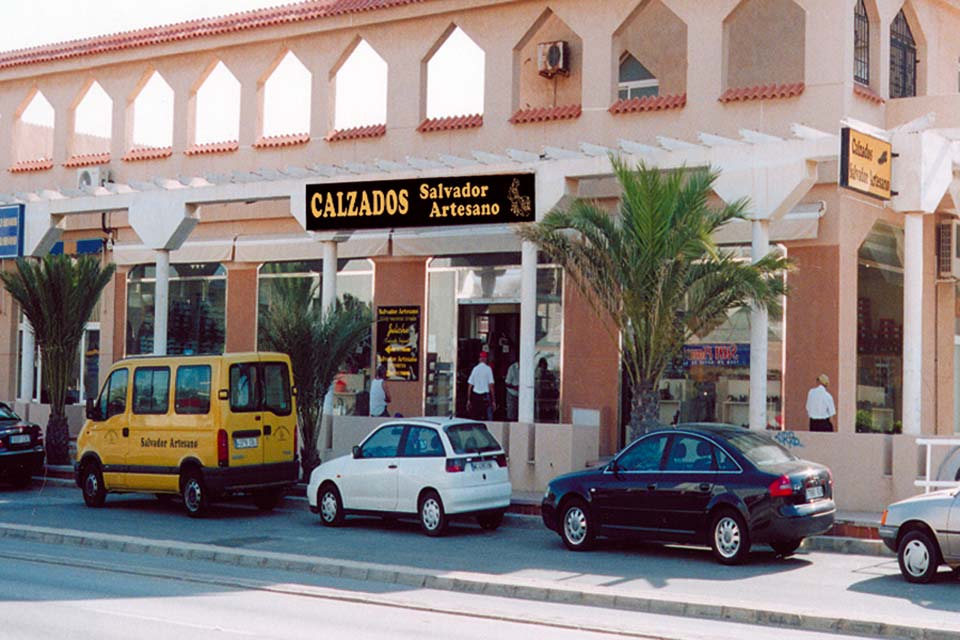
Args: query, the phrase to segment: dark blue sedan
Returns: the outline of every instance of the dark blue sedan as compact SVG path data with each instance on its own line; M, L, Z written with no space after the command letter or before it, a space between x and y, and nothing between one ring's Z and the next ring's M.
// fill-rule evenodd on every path
M753 543L768 543L781 557L793 554L805 537L821 534L832 528L835 512L831 471L827 467L799 459L766 434L730 425L708 424L682 424L674 428L655 429L636 440L604 466L563 475L550 482L542 503L543 524L559 534L567 548L577 551L590 549L598 536L624 536L671 543L710 545L715 558L725 565L745 562Z

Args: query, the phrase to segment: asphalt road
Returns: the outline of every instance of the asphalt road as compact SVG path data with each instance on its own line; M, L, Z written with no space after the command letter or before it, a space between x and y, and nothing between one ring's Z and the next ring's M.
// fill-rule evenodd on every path
M109 496L105 509L86 509L76 487L36 486L24 491L0 491L0 522L144 537L149 539L200 543L258 551L274 551L445 571L490 574L500 579L545 581L567 586L603 587L616 593L689 602L762 608L808 615L831 616L947 630L960 634L960 583L946 571L934 585L911 585L902 580L893 558L810 552L783 561L761 547L746 566L723 567L715 563L706 549L672 547L610 542L592 553L566 552L557 536L543 528L534 518L509 517L499 531L487 532L472 524L452 527L449 536L437 540L422 535L414 522L386 523L376 518L351 518L344 528L325 529L302 501L287 500L279 510L265 514L243 503L216 506L207 519L188 519L177 504L163 504L151 496Z

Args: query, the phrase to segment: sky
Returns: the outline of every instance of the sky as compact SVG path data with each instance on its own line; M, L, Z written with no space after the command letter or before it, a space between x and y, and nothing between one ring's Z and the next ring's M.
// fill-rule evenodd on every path
M280 0L161 0L157 3L138 0L0 0L0 52L89 37L291 3ZM427 118L482 113L483 52L458 29L430 63L428 73ZM336 79L337 101L333 127L338 129L384 123L386 119L386 65L369 46L359 46ZM214 78L200 90L214 97L198 96L197 144L235 140L239 105L229 74L214 74ZM148 146L168 146L172 128L166 124L173 106L162 86L150 86L151 99L137 102L134 135L138 143ZM305 132L309 122L308 95L291 96L288 89L281 88L266 94L264 135ZM23 117L29 122L45 124L52 119L52 110L40 100L29 106ZM87 115L76 127L94 135L110 130L109 120ZM281 71L293 79L304 73L294 62ZM101 113L105 110L92 98L85 111ZM274 84L279 87L303 86L300 82L279 79ZM474 66L471 73L463 73L464 59ZM353 82L350 78L364 78L364 82ZM224 116L233 112L236 103L236 117Z

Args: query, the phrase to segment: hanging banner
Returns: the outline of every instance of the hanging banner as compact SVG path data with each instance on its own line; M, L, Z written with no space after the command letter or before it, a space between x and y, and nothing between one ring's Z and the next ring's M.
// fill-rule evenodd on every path
M8 206L0 206L0 258L16 258L23 256L24 205L10 205Z
M377 229L529 222L535 220L534 184L534 174L506 174L500 175L393 180L306 185L307 230L314 231Z
M850 128L846 127L841 129L840 179L840 186L883 200L888 200L892 197L891 184L891 167L893 155L891 143Z
M378 306L376 315L377 365L386 365L386 380L414 381L418 379L419 359L420 306Z

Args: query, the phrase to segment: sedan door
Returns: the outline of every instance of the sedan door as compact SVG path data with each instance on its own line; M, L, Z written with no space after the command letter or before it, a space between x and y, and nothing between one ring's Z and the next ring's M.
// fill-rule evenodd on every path
M595 485L589 488L595 512L599 517L602 526L612 531L630 529L654 534L659 528L660 519L654 503L654 494L661 475L660 471L669 434L651 434L637 441L614 460L600 475Z
M398 498L396 510L401 512L416 513L418 508L417 502L422 489L428 486L437 487L444 482L446 454L439 434L435 428L419 426L410 426L403 444L402 454L399 461L398 478Z
M663 472L657 485L654 501L661 516L661 533L670 538L690 538L698 532L706 530L707 509L714 491L717 478L714 445L703 438L690 434L677 434L672 441Z
M944 555L948 555L953 559L960 558L960 491L954 497L950 507L948 518L948 525L945 531L943 530L937 532L942 542L945 537L947 542L944 546Z
M337 480L340 486L344 509L352 510L381 511L396 511L398 496L398 481L399 447L404 429L404 425L385 425L369 436L359 448L357 457L348 460L341 477Z

